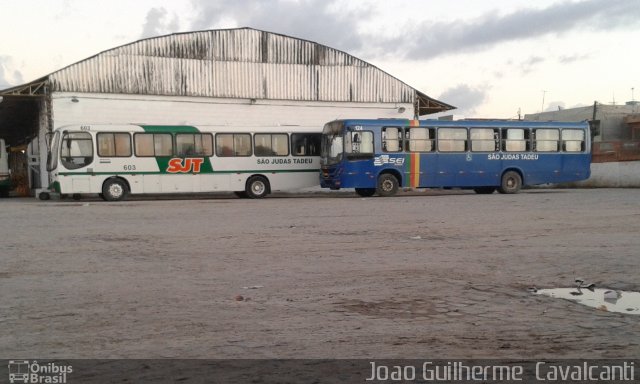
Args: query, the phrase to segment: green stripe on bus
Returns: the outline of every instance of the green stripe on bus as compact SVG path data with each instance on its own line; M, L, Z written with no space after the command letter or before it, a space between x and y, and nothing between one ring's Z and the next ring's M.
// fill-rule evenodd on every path
M193 175L228 174L248 174L246 173L257 174L282 173L300 173L319 172L319 169L305 169L301 170L243 170L215 171L204 173L205 172L195 173L168 173L160 171L138 172L134 171L126 172L87 172L83 173L67 172L60 172L59 176L76 176L87 175L91 176L98 175L154 175L154 174L161 175Z
M172 126L166 125L168 126L150 125L140 125L146 133L200 133L199 129L195 127L191 126Z

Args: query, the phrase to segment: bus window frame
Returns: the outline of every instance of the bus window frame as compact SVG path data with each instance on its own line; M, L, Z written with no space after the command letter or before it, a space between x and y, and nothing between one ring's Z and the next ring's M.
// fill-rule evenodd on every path
M176 157L184 158L191 157L211 157L215 154L214 146L215 148L214 138L212 134L207 132L204 133L200 132L176 132L174 135L174 139L173 152ZM194 148L192 154L186 153L180 153L178 145L178 136L191 136L195 138L193 144ZM209 153L204 151L205 148L204 141L202 143L203 152L198 154L195 150L196 145L195 140L196 135L203 137L207 135L210 139L211 148Z
M98 157L105 158L131 158L134 154L133 141L132 136L130 132L116 132L108 131L102 132L96 132L95 138L96 136L96 152ZM101 154L100 148L99 137L103 135L113 135L114 145L114 151L115 155L111 156ZM125 156L123 155L117 155L117 147L115 137L116 134L123 135L127 135L129 142L129 154Z
M403 152L404 148L403 144L405 135L404 127L400 126L384 126L380 128L381 138L381 148L383 152L388 153L396 153ZM387 130L389 128L398 130L398 135L397 139L391 138L391 139L386 136ZM389 150L387 143L390 141L397 141L397 150Z
M146 158L160 158L173 157L175 153L174 139L173 138L174 135L168 132L134 132L133 136L133 140L134 150L135 157ZM145 136L147 135L151 135L152 141L153 155L139 155L137 148L136 141L138 136ZM155 137L157 135L162 135L169 136L171 140L170 139L171 145L171 153L167 155L163 154L160 155L156 154Z
M345 134L343 136L343 152L347 160L352 160L369 159L374 157L376 152L375 147L375 135L374 131L370 130L345 130ZM347 152L347 142L351 143L351 150L353 150L353 136L356 134L360 134L362 137L362 133L366 133L371 135L371 152L364 153L360 152ZM351 135L351 140L347 141L347 134ZM359 144L363 143L361 138L359 143Z
M412 127L410 126L404 128L404 151L411 153L432 153L436 152L437 137L437 129L434 127L416 126ZM432 145L430 150L411 150L411 142L428 142ZM427 139L412 139L411 131L415 129L416 130L423 130L427 131ZM433 137L431 137L431 133L433 133Z
M290 152L291 156L298 157L310 157L321 156L322 138L322 133L296 132L292 132L290 135ZM304 144L305 153L303 155L297 152L293 146L298 144L298 140L293 140L295 135L297 139L298 134L305 138L317 136L317 143L308 143L306 140ZM314 144L316 144L317 148L315 153L306 153L309 148Z
M288 157L291 153L291 144L290 135L286 133L268 132L253 133L253 150L254 156L259 157ZM257 144L256 136L261 135L270 135L270 145L269 150L272 152L269 154L264 154L258 153L256 142ZM287 141L286 145L287 153L285 154L277 154L273 149L273 135L285 136Z
M437 153L464 153L469 151L469 131L468 127L451 127L445 126L443 127L437 127L436 131L436 135ZM440 138L442 130L446 130L465 131L466 133L466 137L464 140L458 139L442 139ZM464 150L449 150L443 151L440 147L440 140L445 141L443 140L454 142L464 142Z
M234 132L230 133L226 132L215 133L214 151L217 157L223 157L227 158L232 157L250 157L254 156L253 149L253 137L251 133L247 132ZM237 154L236 147L236 136L245 135L249 137L249 154ZM222 135L223 136L231 136L233 141L232 154L225 154L225 151L219 150L218 145L218 137Z

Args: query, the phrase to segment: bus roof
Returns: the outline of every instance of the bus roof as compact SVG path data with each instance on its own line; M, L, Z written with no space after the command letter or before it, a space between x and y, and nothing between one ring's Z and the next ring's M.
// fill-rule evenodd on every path
M520 128L524 127L539 128L551 127L558 128L584 128L588 127L587 121L571 122L545 121L504 120L495 119L469 120L456 120L454 121L429 119L419 120L417 126L426 127L491 127ZM387 125L396 126L400 125L405 126L415 125L416 120L404 119L341 119L333 122L341 122L345 125L352 126L352 125L373 126L385 126Z

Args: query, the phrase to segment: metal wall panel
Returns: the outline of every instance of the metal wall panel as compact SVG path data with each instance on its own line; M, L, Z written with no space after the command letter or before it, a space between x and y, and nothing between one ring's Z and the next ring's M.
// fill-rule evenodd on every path
M289 100L401 103L413 103L416 97L416 90L385 72L359 59L340 51L309 41L247 28L227 30L216 30L176 34L143 40L106 51L53 73L49 76L52 92L87 92L133 94Z

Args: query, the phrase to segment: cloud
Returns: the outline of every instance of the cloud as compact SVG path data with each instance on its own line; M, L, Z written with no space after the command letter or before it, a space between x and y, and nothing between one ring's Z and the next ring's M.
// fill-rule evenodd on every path
M153 8L148 11L141 36L143 38L153 37L170 33L177 31L179 27L177 14L172 17L169 21L167 9L161 8Z
M357 20L366 19L373 13L372 5L363 5L356 3L354 8L346 8L334 2L323 0L265 0L261 1L245 0L236 0L232 2L220 0L193 0L192 4L198 16L191 23L191 30L200 30L216 28L222 28L249 27L292 36L318 42L339 49L347 51L357 51L361 49L365 41L357 30Z
M0 89L4 89L20 84L24 83L23 77L21 72L17 70L13 69L12 57L5 55L0 55Z
M545 108L545 112L557 111L562 110L566 108L566 103L562 101L552 101L548 103L548 104Z
M432 59L442 55L486 50L498 44L550 35L559 35L574 30L598 30L627 29L640 26L640 0L600 0L562 1L543 8L524 8L502 16L497 8L476 19L436 22L431 20L415 23L403 21L402 33L389 37L387 33L376 35L360 32L358 26L363 24L372 16L378 16L373 2L353 2L347 7L336 1L314 0L236 0L232 2L221 0L192 0L192 5L197 16L191 20L190 30L224 28L251 27L311 40L367 58L388 57L422 60ZM147 15L144 33L159 32L166 15L160 8ZM565 61L572 57L565 57Z
M465 115L474 115L476 112L476 108L483 104L487 99L490 87L487 86L483 88L475 87L465 84L459 84L444 91L438 98L440 100L445 100L450 104L457 106L456 114Z
M445 54L484 50L500 43L533 38L549 35L557 35L578 29L609 30L640 26L640 0L586 0L577 2L564 1L541 9L526 8L501 16L493 11L473 20L460 20L444 23L433 23L433 21L425 21L412 26L408 35L421 37L411 39L410 46L405 45L395 53L411 52L410 57L416 59L429 59ZM386 41L385 46L390 49L399 45L401 37Z
M564 55L558 58L558 61L562 64L571 64L580 61L587 60L592 58L592 54L588 53L589 54L582 54Z

